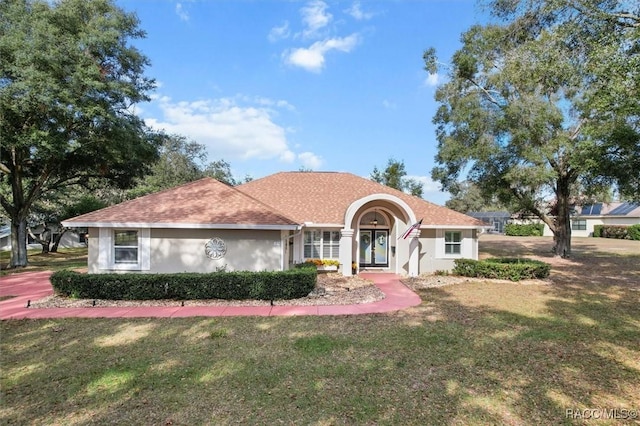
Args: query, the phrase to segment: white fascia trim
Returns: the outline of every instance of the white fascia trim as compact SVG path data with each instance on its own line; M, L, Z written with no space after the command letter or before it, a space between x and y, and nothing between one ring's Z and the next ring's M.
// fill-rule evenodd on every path
M305 228L340 228L340 229L344 228L344 224L328 223L321 223L305 222L304 225Z
M227 224L200 224L178 223L144 223L122 222L111 222L107 223L101 222L62 222L62 226L71 228L80 227L107 228L138 228L136 229L149 228L176 229L227 229L250 230L297 230L301 229L301 225L279 225Z
M489 225L477 225L479 226L473 225L422 225L419 229L441 229L446 230L479 229L493 229L493 226Z

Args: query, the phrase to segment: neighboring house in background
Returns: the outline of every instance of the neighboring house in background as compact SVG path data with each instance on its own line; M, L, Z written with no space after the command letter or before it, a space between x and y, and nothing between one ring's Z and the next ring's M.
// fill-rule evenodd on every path
M474 218L349 173L331 172L281 172L233 188L210 177L63 221L63 225L69 227L85 227L89 229L89 273L101 273L113 271L174 272L209 272L219 270L283 270L309 259L331 259L340 261L340 273L351 275L353 262L360 269L369 269L414 276L421 273L451 269L456 258L478 259L478 234L486 225ZM404 237L408 230L422 218L422 223Z
M11 230L9 225L3 225L1 226L0 227L0 250L10 250L11 248Z
M622 225L627 226L640 224L640 204L636 203L622 202L615 202L611 203L595 203L575 208L575 214L571 217L572 235L586 237L593 235L594 225ZM551 231L545 225L545 235L552 235Z
M597 203L581 206L576 206L571 217L572 236L579 237L589 237L593 235L595 225L616 225L627 226L640 224L640 204L636 203L622 202L614 202L610 203ZM545 223L543 236L553 236L553 233ZM530 220L539 223L539 219Z
M493 211L489 212L469 212L466 214L480 220L488 226L489 226L488 232L495 233L504 233L504 229L506 225L510 222L511 218L511 214L506 211Z
M86 237L87 229L76 229L76 230L64 232L58 248L68 248L85 247L87 246ZM0 228L0 250L5 251L11 250L11 230L9 224ZM29 233L27 236L27 247L30 249L41 249L42 245L35 240ZM41 238L44 231L44 225L40 225L31 229L32 232L36 237ZM53 227L54 231L51 237L52 243L56 234L60 232L56 227Z

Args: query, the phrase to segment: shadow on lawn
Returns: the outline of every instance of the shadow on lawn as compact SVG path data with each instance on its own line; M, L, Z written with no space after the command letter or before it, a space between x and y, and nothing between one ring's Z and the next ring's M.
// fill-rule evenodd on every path
M3 350L3 423L129 424L277 423L336 424L571 424L565 410L581 408L638 408L640 322L638 292L624 288L606 297L594 292L574 297L561 288L550 288L542 304L543 311L536 314L462 304L453 287L422 290L423 306L389 315L333 317L114 320L12 321L1 324L4 333L11 330L11 362L6 361L8 351Z
M472 356L451 358L450 362L470 365L467 374L448 378L459 382L454 393L442 385L442 389L457 406L457 413L470 412L469 407L485 411L481 419L497 424L525 424L572 423L566 416L566 410L581 408L638 409L640 384L640 292L628 289L621 289L604 297L599 291L581 294L561 288L551 291L553 297L545 303L546 313L540 316L520 314L508 311L465 306L445 288L423 291L421 296L440 311L442 322L457 324ZM448 423L447 418L440 415L436 422Z
M591 408L640 409L640 295L637 278L640 255L614 256L595 251L578 251L574 257L554 265L551 285L539 285L467 283L421 291L422 306L390 314L335 317L181 319L2 321L2 401L0 423L11 424L273 424L573 424L566 411ZM533 255L546 256L533 246L529 249Z

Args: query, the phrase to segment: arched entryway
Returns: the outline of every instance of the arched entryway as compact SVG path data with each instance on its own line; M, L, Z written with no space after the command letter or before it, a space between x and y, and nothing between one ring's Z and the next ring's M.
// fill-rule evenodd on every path
M389 238L390 224L391 220L384 211L375 208L366 212L362 215L359 221L358 246L358 265L360 269L367 268L385 268L389 267L390 250Z
M354 268L358 270L372 269L411 275L418 275L418 238L399 239L399 236L406 231L407 227L416 221L415 215L411 208L402 199L390 194L372 194L355 201L350 205L345 213L344 227L340 232L340 260L343 275L350 275Z

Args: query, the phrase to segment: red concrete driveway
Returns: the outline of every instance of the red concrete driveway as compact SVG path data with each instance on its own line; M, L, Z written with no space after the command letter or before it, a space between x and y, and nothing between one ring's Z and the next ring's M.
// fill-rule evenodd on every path
M350 305L281 306L186 306L164 307L97 307L75 308L39 308L27 307L28 301L34 301L53 294L53 289L49 280L51 272L22 273L10 275L0 278L0 298L11 297L0 302L0 319L18 319L67 318L71 317L86 318L179 317L187 317L204 316L208 317L223 316L282 316L305 315L351 315L390 312L404 309L421 303L420 297L399 281L399 275L390 274L362 273L361 277L371 280L385 294L385 298L373 303Z

